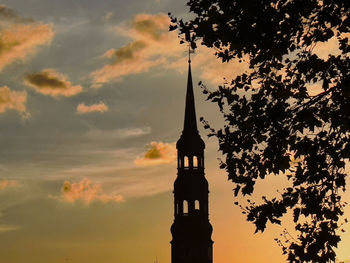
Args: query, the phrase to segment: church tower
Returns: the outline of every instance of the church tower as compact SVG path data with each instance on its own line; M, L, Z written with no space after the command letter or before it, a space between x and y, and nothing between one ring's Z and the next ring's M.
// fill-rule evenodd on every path
M177 166L178 170L177 177L174 183L174 221L171 230L172 235L171 248L171 263L212 263L213 259L213 255L212 251L213 243L211 237L213 229L209 221L209 209L208 202L209 188L204 172L204 153L205 143L201 138L197 129L194 95L193 88L191 70L191 61L189 60L188 76L186 100L184 126L182 134L176 145L177 149Z

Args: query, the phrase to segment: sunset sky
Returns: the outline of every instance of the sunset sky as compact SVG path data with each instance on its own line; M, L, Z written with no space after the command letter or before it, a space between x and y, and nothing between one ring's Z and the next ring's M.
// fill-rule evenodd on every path
M168 11L178 17L188 17L186 1L156 0L0 0L0 263L152 263L158 258L158 263L170 263L170 229L173 219L173 205L172 186L176 177L175 144L181 133L183 124L187 66L187 45L180 45L176 32L168 32L169 22ZM200 132L206 143L206 176L210 184L210 219L214 229L214 263L273 263L286 262L274 240L288 223L281 227L272 226L263 235L254 233L255 227L246 221L239 208L233 205L232 183L228 182L226 174L218 168L220 157L215 139L208 139L200 123ZM229 64L222 64L213 55L212 51L201 46L192 58L197 117L203 116L216 128L222 123L216 106L206 101L197 84L201 80L212 90L227 77L244 72L248 66L234 61ZM258 184L258 192L272 195L284 181L276 176L266 184ZM340 259L349 258L350 228L345 226L348 231L339 248L338 255Z

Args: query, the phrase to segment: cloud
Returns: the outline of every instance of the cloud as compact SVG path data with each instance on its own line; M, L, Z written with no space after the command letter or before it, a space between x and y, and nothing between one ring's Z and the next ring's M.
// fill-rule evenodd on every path
M49 95L55 97L60 96L64 96L68 97L73 96L79 93L83 90L82 86L78 85L73 86L71 82L67 80L67 78L62 74L52 69L46 69L41 72L30 74L25 77L25 84L34 89L38 92L45 95Z
M4 5L1 5L0 3L0 26L5 26L9 23L23 23L34 22L33 19L27 18L22 17L13 10L10 8Z
M127 200L131 198L135 198L153 195L168 191L171 191L174 178L176 174L176 165L171 164L169 165L139 165L141 166L136 165L130 166L132 163L132 157L131 155L127 157L129 165L125 164L117 165L115 163L116 158L113 160L104 162L91 164L64 171L64 176L73 176L83 178L97 178L102 185L105 192L112 192L117 193ZM121 158L126 158L122 156Z
M25 61L30 55L34 55L36 53L39 46L50 44L54 36L53 25L38 22L35 22L31 19L24 18L18 15L11 9L3 5L0 5L0 71L8 65L18 60Z
M26 105L27 101L27 95L26 91L13 91L9 88L6 86L2 86L4 87L0 87L0 114L5 112L8 110L15 110L19 112L22 116L23 117L28 117L29 115L27 111Z
M107 64L91 74L95 87L113 80L119 80L125 76L145 72L154 67L166 64L169 58L179 56L182 52L182 47L178 44L177 33L168 31L170 20L168 16L164 14L153 15L145 14L137 14L131 22L122 24L116 28L116 32L121 35L132 39L132 42L118 49L112 49L106 52L102 57L108 60Z
M170 23L169 17L163 14L157 15L142 14L138 14L132 22L133 27L137 33L147 38L158 41L164 38L164 33L168 32L168 28Z
M175 143L152 142L151 142L148 146L148 150L146 152L142 157L138 158L134 161L136 165L147 166L163 164L170 163L174 162L176 159L176 150Z
M213 54L213 50L203 46L199 46L196 50L192 57L192 64L191 62L192 69L197 69L199 73L199 77L204 80L216 85L222 83L224 79L230 80L239 74L249 71L249 64L245 61L249 60L246 58L241 62L237 59L224 63ZM188 70L186 66L188 59L187 57L183 57L183 58L173 61L164 66L167 68L176 70L182 73Z
M18 187L19 185L18 181L14 180L8 180L4 179L0 181L0 190L3 190L10 187ZM0 231L1 233L1 229Z
M22 228L20 226L8 225L0 225L0 233L2 233L18 230Z
M111 21L111 20L114 15L115 14L111 11L106 12L105 14L102 18L103 21L107 23Z
M138 14L128 23L117 26L115 31L120 35L132 39L132 42L118 49L111 49L104 53L102 57L108 63L101 68L91 73L94 87L100 87L105 83L120 80L125 76L149 71L152 68L162 66L162 68L176 70L182 73L187 70L187 58L186 54L187 46L179 44L179 40L177 32L169 32L170 18L164 14L153 15L147 14ZM215 84L221 83L224 77L231 79L236 75L248 70L248 63L239 63L238 60L227 63L223 63L214 56L214 50L201 46L197 49L192 63L192 67L198 69L200 73L200 77Z
M90 179L86 178L79 182L73 183L69 181L65 181L62 190L62 194L61 198L53 197L69 203L73 203L79 200L84 201L87 205L94 201L99 201L104 203L111 202L123 202L124 200L123 196L116 194L107 194L103 192L102 185L98 183L93 183Z
M131 74L135 74L143 72L147 72L150 68L154 67L163 63L165 59L160 59L150 60L147 51L147 44L141 41L137 41L121 48L117 50L113 49L106 52L102 57L110 59L110 63L106 65L100 69L92 73L91 75L96 86L106 83L112 80L119 80L123 77Z
M91 106L88 106L83 103L79 104L77 107L77 112L81 114L96 112L103 113L103 112L107 112L109 109L107 105L105 103L101 102L100 103L89 105Z
M102 130L94 128L90 130L86 133L86 136L90 139L88 140L99 139L108 140L121 139L132 138L150 134L152 129L149 127L141 127L139 128L127 128L108 130Z

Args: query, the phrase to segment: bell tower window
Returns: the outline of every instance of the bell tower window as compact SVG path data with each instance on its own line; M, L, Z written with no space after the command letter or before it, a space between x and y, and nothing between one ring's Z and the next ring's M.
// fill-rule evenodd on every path
M200 165L200 160L198 156L194 156L193 165L194 168L198 168Z
M183 212L184 214L188 214L189 210L189 206L188 201L184 200L183 208Z
M200 204L199 200L195 200L195 210L200 210Z
M185 159L184 168L189 168L190 164L190 161L188 156L185 156Z

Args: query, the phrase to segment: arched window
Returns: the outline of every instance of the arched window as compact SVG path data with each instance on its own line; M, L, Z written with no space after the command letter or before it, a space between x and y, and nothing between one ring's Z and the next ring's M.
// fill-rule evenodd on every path
M190 161L189 163L189 157L187 156L185 156L185 162L184 167L186 168L190 167L189 166Z
M184 210L183 211L184 214L188 214L189 209L188 202L189 201L184 200L183 207Z
M199 167L199 160L198 156L194 156L193 168L194 167L195 168Z
M195 200L195 210L200 210L200 204L199 200Z

